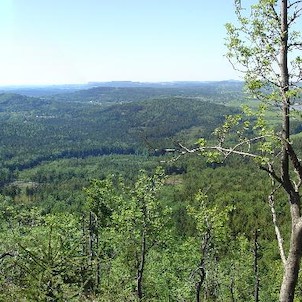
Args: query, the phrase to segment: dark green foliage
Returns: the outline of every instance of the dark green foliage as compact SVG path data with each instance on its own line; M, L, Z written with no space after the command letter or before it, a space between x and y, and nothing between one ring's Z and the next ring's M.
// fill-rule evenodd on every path
M95 156L113 154L132 154L152 151L159 146L166 147L173 147L175 140L188 136L195 141L201 135L209 135L225 114L232 112L232 110L221 105L213 104L197 98L183 97L168 97L124 104L119 104L118 99L110 106L96 103L84 102L71 102L55 100L33 98L12 94L1 94L0 99L1 104L0 121L0 154L2 159L1 166L8 168L12 171L16 169L22 170L39 165L42 161L64 158Z

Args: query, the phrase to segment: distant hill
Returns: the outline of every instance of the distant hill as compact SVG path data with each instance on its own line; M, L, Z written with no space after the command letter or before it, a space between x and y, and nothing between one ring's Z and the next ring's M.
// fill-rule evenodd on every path
M0 112L10 112L14 111L18 112L23 111L29 111L34 109L36 110L41 107L45 106L48 102L39 98L25 96L23 95L12 93L0 93Z
M136 87L114 87L106 86L94 87L89 89L81 90L70 93L59 94L52 96L51 100L74 102L93 102L105 104L108 103L142 101L149 99L169 96L182 97L192 97L205 98L209 101L212 101L216 103L227 103L229 99L242 98L242 82L215 82L205 83L181 82L179 83L170 83L166 85L163 82L161 85L157 84L153 87L142 86Z
M0 87L0 93L15 93L24 95L28 96L43 97L41 96L47 97L52 95L63 94L67 94L75 92L81 90L87 90L91 88L100 87L123 88L175 88L173 89L192 88L198 89L201 91L208 89L213 90L214 87L216 91L217 90L226 89L234 91L241 91L244 82L238 81L231 80L227 81L186 81L164 82L141 82L123 81L101 82L90 82L86 84L73 84L59 85L37 86L14 86Z
M177 96L162 96L152 99L150 90L150 98L144 101L139 99L148 97L141 92L136 92L139 100L123 103L113 102L111 106L103 106L96 102L80 102L57 100L47 100L11 94L0 94L0 156L2 160L0 165L14 169L21 169L33 166L44 160L49 160L62 157L85 157L90 155L135 153L145 150L152 152L159 147L165 148L173 147L176 140L180 140L188 142L195 142L199 136L209 136L215 127L222 122L224 114L234 113L234 109L221 105L212 103L205 98ZM122 99L128 99L121 94L126 91L118 89ZM132 95L126 90L128 96Z
M237 86L242 88L243 84L243 82L242 81L232 80L227 80L225 81L182 81L160 82L142 82L122 81L100 82L89 82L88 85L92 85L96 87L142 87L161 88L165 88L171 87L175 88L192 87L200 87L212 85L217 86L225 85L230 86Z

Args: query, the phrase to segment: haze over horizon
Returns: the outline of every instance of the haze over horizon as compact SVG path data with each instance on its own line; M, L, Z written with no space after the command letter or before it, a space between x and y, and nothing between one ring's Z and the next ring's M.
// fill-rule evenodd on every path
M105 1L101 0L79 1L44 0L43 2L35 0L2 0L0 6L0 35L3 46L0 50L0 86L21 85L44 85L81 84L91 82L127 81L142 82L204 81L239 80L239 74L234 71L224 55L226 51L224 44L226 33L224 26L225 23L234 21L234 13L233 0L225 0L223 6L198 0L185 1L161 0L148 1L130 0L126 1L120 0Z

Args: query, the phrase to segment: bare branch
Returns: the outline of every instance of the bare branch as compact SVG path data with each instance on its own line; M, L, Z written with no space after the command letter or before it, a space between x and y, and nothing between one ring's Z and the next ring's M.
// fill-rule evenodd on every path
M236 150L232 148L227 148L216 146L218 147L205 147L201 148L201 151L207 150L207 149L211 150L216 150L224 154L227 154L227 156L232 153L235 154L249 157L256 158L259 156L257 155L252 153L241 151Z
M241 73L245 73L246 71L247 70L240 69L237 67L235 65L232 61L228 56L226 56L229 62L234 70L237 71Z
M182 155L189 153L203 152L210 151L217 151L224 155L224 160L232 154L240 155L246 157L254 158L258 158L260 156L259 155L249 152L238 150L237 149L241 146L246 145L250 145L250 144L260 140L267 137L271 137L271 135L263 135L261 136L260 136L245 140L237 144L233 147L229 147L229 148L221 146L222 145L214 146L204 146L191 149L190 149L179 142L177 143L179 147L183 150L184 150L177 158ZM265 170L264 167L263 170Z
M288 5L288 9L292 8L291 7L299 4L302 3L302 0L299 0L295 1L292 3Z
M295 170L298 175L299 179L299 182L297 186L299 187L301 186L302 178L302 167L299 159L298 158L296 153L293 148L291 144L287 144L287 150L290 158Z
M14 257L14 254L13 254L9 252L6 252L0 255L0 260L8 256L10 257Z
M266 137L268 137L271 135L262 135L264 136L253 137L255 138L245 140L239 143L238 144L231 148L229 148L230 152L227 154L225 158L227 158L230 154L234 153L238 154L236 150L238 148L243 145L248 144L248 145L256 141L258 141ZM247 156L253 157L257 157L257 156L251 153L247 153L250 154ZM245 155L247 155L246 153Z
M279 15L278 15L274 6L274 4L270 4L271 10L272 8L273 16L268 16L268 17L272 18L277 21L280 26L281 22Z
M202 149L198 148L190 149L183 145L179 142L177 143L179 147L182 147L180 148L184 150L185 151L181 154L190 153L194 153L199 151Z
M288 45L288 49L293 48L295 48L301 50L302 48L302 42L298 42L300 43L291 43Z
M281 259L284 267L286 266L286 258L283 245L283 238L282 238L280 230L277 223L277 217L274 205L274 194L280 186L276 188L270 193L270 194L268 198L269 205L271 209L273 224L274 224L275 232L277 239L278 246L280 254Z
M269 166L268 168L264 166L260 166L260 169L265 171L270 175L272 179L276 180L279 184L283 185L283 181L282 180L275 172L272 166L272 165L269 164L268 166Z
M235 154L250 157L255 158L259 157L257 155L252 153L241 151L235 150L232 148L225 148L220 146L202 147L191 149L189 149L180 143L177 144L185 151L183 154L187 153L191 153L208 151L215 150L221 153L226 156L229 156L229 154Z
M302 10L302 8L299 9L295 10L297 11L294 11L293 15L289 21L288 22L288 26L289 26L299 17Z

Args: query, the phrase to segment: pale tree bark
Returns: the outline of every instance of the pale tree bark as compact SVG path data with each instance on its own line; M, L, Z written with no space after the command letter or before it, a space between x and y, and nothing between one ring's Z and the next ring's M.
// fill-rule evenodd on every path
M280 293L280 302L290 302L294 301L295 288L297 283L302 253L302 229L300 207L300 196L298 191L292 183L290 176L289 160L290 156L288 152L293 151L289 146L290 142L290 100L288 96L289 86L290 88L288 65L288 16L288 0L281 0L280 8L281 30L282 39L280 55L281 86L283 114L282 136L283 140L283 146L281 164L281 177L284 188L288 195L289 199L291 219L291 232L289 252L284 267L284 273Z
M299 272L302 253L302 230L301 217L297 215L297 211L301 211L298 206L300 203L300 197L298 193L290 199L291 215L292 222L291 231L290 246L285 265L284 266L284 272L283 279L280 292L280 302L294 302L295 288L297 284Z

